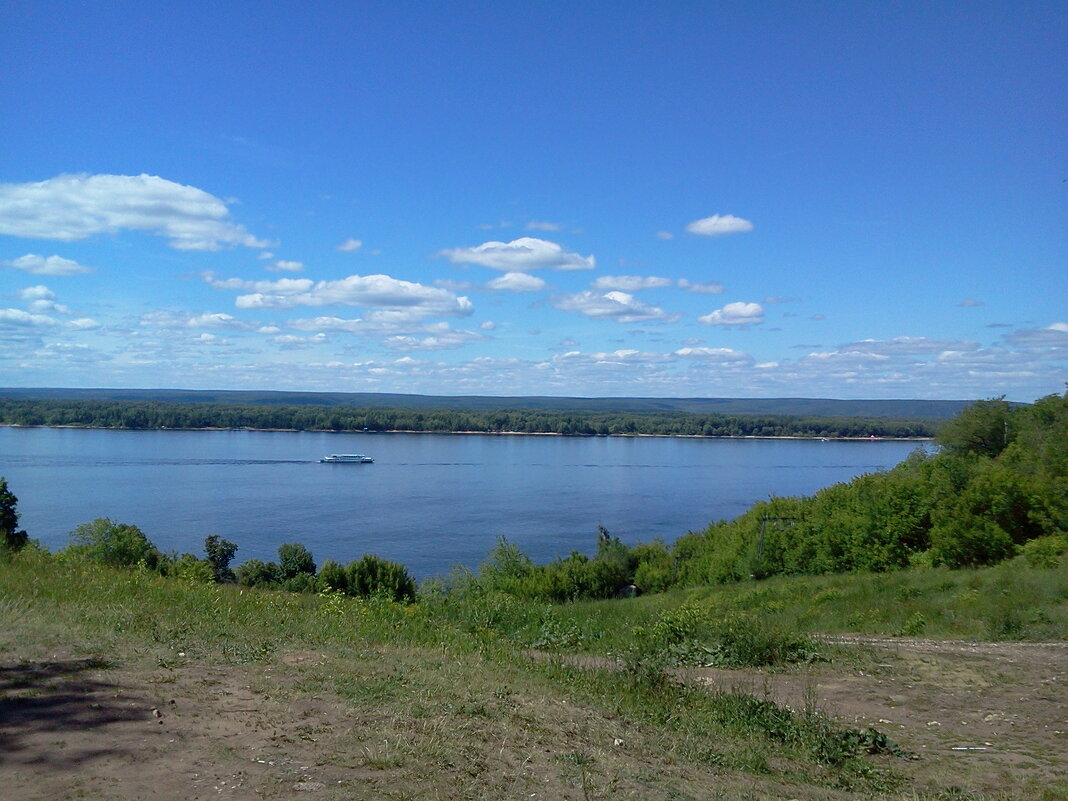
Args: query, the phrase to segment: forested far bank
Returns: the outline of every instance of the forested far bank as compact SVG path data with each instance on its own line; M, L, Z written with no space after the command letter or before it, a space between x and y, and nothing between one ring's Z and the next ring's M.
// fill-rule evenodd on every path
M114 429L274 429L310 431L373 432L402 431L436 433L454 432L548 434L579 436L696 436L700 437L929 438L936 434L937 420L785 415L702 414L682 412L656 412L648 413L564 411L525 409L484 410L350 407L299 405L271 405L145 401L118 401L0 398L0 424L30 426L77 426Z

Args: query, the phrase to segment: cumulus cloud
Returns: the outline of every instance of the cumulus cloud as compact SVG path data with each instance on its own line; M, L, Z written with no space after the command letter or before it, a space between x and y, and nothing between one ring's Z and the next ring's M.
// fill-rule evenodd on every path
M170 330L195 328L202 329L253 330L259 327L256 323L245 322L227 313L208 313L194 314L161 310L141 314L139 325L143 327Z
M490 241L474 247L446 249L437 253L454 263L474 264L508 272L524 272L546 268L563 271L595 269L595 259L592 255L585 257L566 250L558 244L549 241L531 237L522 237L508 242Z
M554 307L563 311L576 312L594 319L608 319L627 324L632 323L661 320L672 321L679 319L678 315L669 314L660 308L637 301L632 295L619 291L613 291L601 294L596 292L588 291L570 295L564 295L553 300Z
M666 278L654 276L643 277L639 276L600 276L591 284L592 288L600 290L620 290L626 292L633 292L645 289L668 287L672 285L672 281Z
M942 339L923 337L901 336L889 339L867 339L838 346L836 350L840 352L881 354L886 355L909 355L936 354L945 351L973 351L979 348L978 343L969 340Z
M0 309L0 326L7 327L25 327L29 328L52 327L59 325L59 321L46 315L28 312L20 309L6 308L8 309Z
M490 289L496 291L519 292L540 291L546 287L546 282L541 278L520 272L509 272L502 276L487 282L486 286Z
M226 203L203 190L146 174L136 175L61 175L36 183L0 184L0 234L63 241L81 240L97 234L131 230L147 232L167 238L171 247L181 250L214 251L229 246L266 247L268 243L253 236L242 226L231 221Z
M27 254L16 259L0 262L1 265L25 271L34 274L42 275L65 276L91 272L93 268L80 264L75 261L55 255L45 257L34 254Z
M354 252L359 251L363 244L362 240L352 238L348 238L338 245L337 245L336 250L343 252Z
M340 280L312 282L308 279L280 279L274 282L248 281L237 279L218 280L208 277L212 286L222 289L248 290L249 294L239 295L235 301L236 307L246 309L283 309L301 306L353 306L402 311L406 318L415 319L433 316L465 317L473 313L474 307L469 299L444 289L401 280L382 274L364 276L352 275Z
M760 304L751 302L732 302L706 315L699 317L698 321L704 324L711 325L739 326L743 327L752 324L758 324L764 322L764 310Z
M27 307L30 312L37 313L43 313L52 312L62 314L70 314L70 309L64 305L56 303L56 294L44 285L37 285L20 290L18 294L21 299L27 302Z
M276 260L273 264L266 266L266 270L273 272L302 272L305 268L304 264L300 261L284 260Z
M423 335L399 335L387 337L383 342L386 346L395 350L412 351L431 351L453 349L459 348L471 342L487 340L486 336L477 332L453 328L444 322L433 326L428 326Z
M750 221L731 215L714 215L696 220L686 225L686 231L693 234L712 237L730 234L741 233L752 231L754 227Z
M44 285L38 285L25 288L19 291L19 297L23 300L31 301L38 300L53 300L57 297L54 292Z
M1051 347L1063 352L1062 349L1068 349L1068 323L1062 322L1055 322L1050 325L1039 329L1021 329L1004 335L1004 339L1014 346L1026 348L1044 348Z
M698 283L682 278L677 281L678 287L687 291L698 294L722 294L725 290L725 286L721 283L716 281L702 282Z
M750 364L753 360L751 356L744 352L728 348L694 347L684 347L674 351L674 355L680 358L709 363L728 364Z
M580 363L604 365L645 364L663 363L671 359L668 355L660 353L639 351L635 349L621 349L611 352L603 352L585 353L578 351L570 351L552 358L555 363Z

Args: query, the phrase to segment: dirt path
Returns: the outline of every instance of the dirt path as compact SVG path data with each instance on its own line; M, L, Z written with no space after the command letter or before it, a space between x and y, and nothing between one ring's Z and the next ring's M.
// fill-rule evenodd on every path
M922 786L956 786L977 792L997 792L1024 799L1051 780L1068 781L1068 643L976 643L897 638L834 637L826 641L855 650L853 657L811 665L786 673L708 669L690 671L691 678L722 688L747 690L799 709L809 703L847 725L876 727L918 757L903 768Z
M300 691L301 670L323 658L316 653L289 653L273 664L169 667L138 670L60 655L0 665L0 796L7 801L59 801L63 799L182 801L276 799L389 798L390 754L349 754L360 728L371 723L354 718L350 706L339 698ZM894 769L911 775L917 788L954 786L1007 798L1036 798L1035 790L1053 781L1068 782L1068 644L977 644L912 640L839 639L835 642L850 647L842 659L783 672L700 669L686 672L689 678L721 688L746 690L798 708L811 702L845 725L876 726L919 757L912 762L896 761Z

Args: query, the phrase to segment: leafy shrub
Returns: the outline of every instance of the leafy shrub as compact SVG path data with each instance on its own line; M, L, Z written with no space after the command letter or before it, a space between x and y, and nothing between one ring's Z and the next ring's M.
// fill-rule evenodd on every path
M344 566L333 560L327 559L320 567L318 574L318 581L321 592L328 592L347 593L348 587L348 577Z
M1034 539L1024 544L1020 549L1020 553L1031 567L1038 568L1055 568L1060 565L1062 556L1068 549L1068 534L1055 534Z
M315 576L316 566L311 553L302 543L284 543L278 547L279 564L282 581L292 579L301 574L308 574Z
M235 580L235 576L229 565L238 549L236 544L213 534L207 537L204 545L208 563L211 567L214 581L219 582L227 582Z
M237 567L235 571L239 585L251 587L274 587L281 583L282 575L279 566L273 562L264 562L258 559L250 559Z
M365 555L359 560L350 564L346 570L347 584L347 593L362 597L378 597L400 602L410 602L416 598L415 583L402 564L389 561L373 555Z
M181 580L191 584L210 584L216 581L212 564L206 560L200 560L188 552L167 566L167 573Z
M90 522L81 524L70 533L71 542L67 549L68 554L113 566L124 567L133 567L142 562L151 569L157 569L161 560L161 554L137 526L117 523L107 518L97 518Z

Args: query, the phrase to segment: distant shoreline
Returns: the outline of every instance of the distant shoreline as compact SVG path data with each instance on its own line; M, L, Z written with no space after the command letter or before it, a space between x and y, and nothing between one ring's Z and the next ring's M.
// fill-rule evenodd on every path
M36 428L113 431L237 432L242 431L292 433L357 434L379 435L402 434L464 436L536 436L582 438L661 438L684 439L765 440L789 440L855 442L931 442L935 437L906 437L874 436L860 437L781 435L723 435L624 433L602 434L566 434L554 432L490 431L435 431L394 429L379 431L281 428L227 427L197 427L193 428L171 427L144 428L112 427L81 425L36 425L16 423L0 423L0 427L29 429Z

